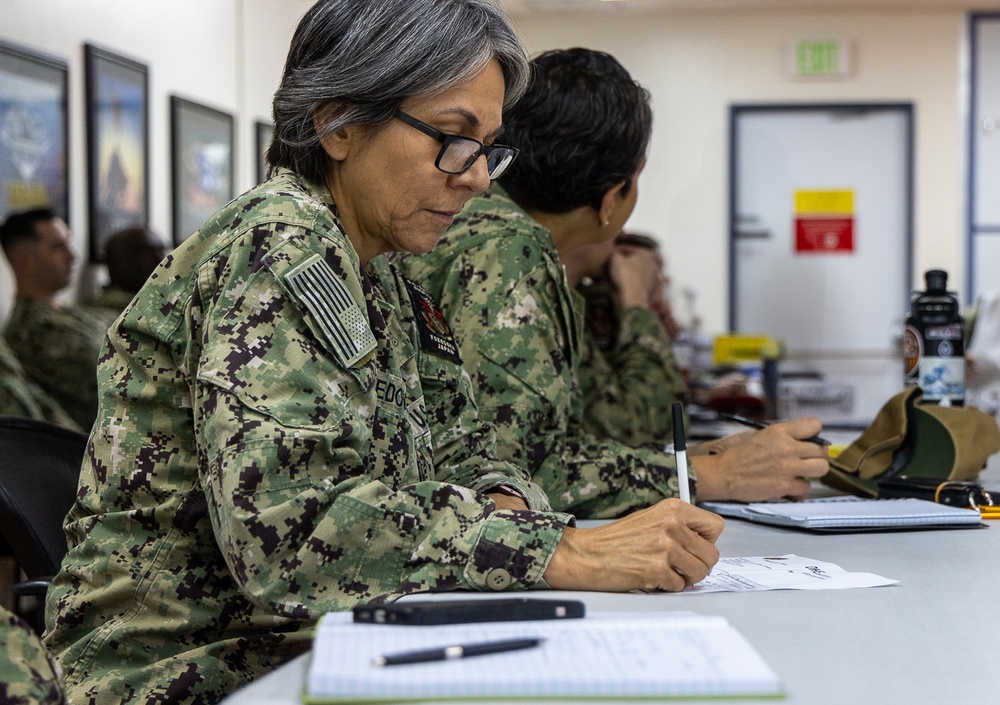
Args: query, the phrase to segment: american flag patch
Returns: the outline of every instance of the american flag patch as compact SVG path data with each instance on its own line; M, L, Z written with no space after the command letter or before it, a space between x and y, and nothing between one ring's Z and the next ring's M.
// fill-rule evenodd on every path
M313 317L333 352L346 367L351 367L375 349L377 344L364 313L351 296L345 284L319 255L314 254L284 275L285 282L298 297L301 303Z

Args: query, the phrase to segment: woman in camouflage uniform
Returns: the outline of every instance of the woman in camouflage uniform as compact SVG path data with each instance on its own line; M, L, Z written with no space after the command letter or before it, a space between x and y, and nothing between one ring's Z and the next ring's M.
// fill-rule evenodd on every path
M100 409L67 528L71 548L48 594L48 643L62 658L67 690L74 703L211 703L309 648L313 625L322 614L379 598L418 591L659 586L675 590L704 577L717 558L718 517L694 508L664 506L622 527L576 531L567 515L549 512L547 498L519 469L495 458L493 429L480 420L449 329L427 293L404 279L379 255L391 251L426 252L474 193L484 190L514 156L513 150L492 144L500 130L503 105L523 92L527 60L509 26L486 0L320 0L297 28L274 104L275 138L268 152L272 178L222 209L161 264L113 329L99 367Z

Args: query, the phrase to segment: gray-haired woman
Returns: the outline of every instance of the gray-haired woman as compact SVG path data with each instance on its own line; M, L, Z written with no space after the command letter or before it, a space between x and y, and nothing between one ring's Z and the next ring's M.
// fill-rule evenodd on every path
M161 265L112 330L100 365L101 409L82 471L80 495L68 518L69 552L48 594L48 643L62 658L68 692L74 703L212 702L308 648L313 625L322 613L401 593L458 589L505 590L552 586L628 588L665 583L667 552L683 552L682 580L703 577L717 556L713 543L722 522L690 527L670 546L665 538L682 522L665 514L646 519L623 563L615 536L594 530L604 547L591 550L565 514L550 513L544 496L518 469L495 459L492 428L480 423L448 326L432 300L378 256L390 251L424 252L432 247L468 199L506 168L516 151L496 144L504 103L521 93L527 66L523 52L509 26L486 0L322 0L306 14L295 35L275 104L275 141L269 152L273 177L224 208Z

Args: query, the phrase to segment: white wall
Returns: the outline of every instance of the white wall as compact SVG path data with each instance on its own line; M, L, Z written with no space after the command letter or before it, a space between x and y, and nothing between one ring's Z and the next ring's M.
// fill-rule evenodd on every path
M670 253L675 289L695 287L708 331L724 330L727 311L728 106L735 102L817 101L912 101L916 107L915 270L943 266L956 290L964 287L964 192L965 16L960 13L757 13L669 14L624 12L514 19L532 54L546 48L585 46L613 52L653 94L656 128L649 163L640 183L641 198L629 226L658 234ZM151 225L167 238L170 232L169 95L174 92L237 115L237 191L255 183L254 121L269 119L271 95L277 83L292 30L310 0L3 0L0 37L61 56L70 62L71 217L77 251L86 253L86 189L82 43L89 41L144 61L150 68ZM788 79L783 72L784 47L790 41L831 36L855 42L857 71L849 80L805 84ZM0 317L5 316L13 294L6 262L0 269Z
M683 287L695 287L708 331L723 331L727 323L728 229L728 115L732 103L906 101L915 104L915 285L926 268L941 267L950 272L949 285L960 291L964 286L964 192L965 16L960 13L825 13L760 11L743 13L666 14L649 12L605 12L569 17L516 18L517 26L532 51L582 45L613 53L653 95L655 127L650 157L640 181L640 199L628 227L657 234L670 256L675 300ZM804 83L787 77L784 65L786 45L797 40L835 38L853 42L857 69L849 79Z

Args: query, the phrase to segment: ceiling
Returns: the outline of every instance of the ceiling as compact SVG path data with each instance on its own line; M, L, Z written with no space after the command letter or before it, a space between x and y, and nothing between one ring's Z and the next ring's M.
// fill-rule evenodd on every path
M500 4L514 17L520 17L583 12L646 12L650 11L703 12L726 12L751 10L812 11L861 11L865 10L932 11L936 10L961 11L1000 9L1000 0L500 0Z

